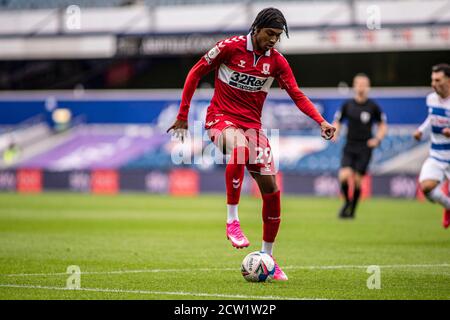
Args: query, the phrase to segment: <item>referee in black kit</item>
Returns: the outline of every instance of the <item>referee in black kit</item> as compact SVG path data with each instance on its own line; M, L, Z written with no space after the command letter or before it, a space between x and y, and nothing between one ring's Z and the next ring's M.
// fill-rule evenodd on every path
M345 200L343 207L339 210L339 218L354 218L355 214L355 210L361 193L361 181L367 170L372 154L372 150L380 145L387 131L386 117L376 102L368 98L370 87L370 79L366 74L360 73L354 77L353 82L354 98L347 101L343 104L341 110L336 113L334 124L336 131L333 141L337 141L342 122L347 118L348 124L347 140L343 152L339 174L339 179L341 187L341 192ZM350 198L349 189L349 182L352 177L354 182L353 187L353 196ZM372 133L372 128L374 124L379 124L375 136Z

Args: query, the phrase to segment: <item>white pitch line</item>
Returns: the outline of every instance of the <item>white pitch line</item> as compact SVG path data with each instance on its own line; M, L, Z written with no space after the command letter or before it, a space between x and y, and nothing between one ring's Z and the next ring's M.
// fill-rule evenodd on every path
M79 273L82 275L94 275L98 274L99 275L118 274L141 273L151 273L174 272L195 272L202 271L200 272L223 271L234 271L240 268L200 268L196 269L190 268L192 269L152 269L130 270L103 271L83 272ZM16 277L29 276L47 276L68 275L68 273L59 272L61 273L37 273L5 274L1 274L0 276Z
M235 271L240 269L236 267L232 268L202 268L194 269L196 268L182 269L152 269L130 270L103 271L85 272L79 273L82 275L98 275L121 274L144 273L153 273L176 272L201 272L224 271ZM346 269L365 269L370 265L331 265L329 266L289 266L283 267L283 269L290 270L300 270L304 269L311 270L323 270ZM450 267L450 264L446 263L440 264L408 264L380 265L376 265L382 268L431 268ZM9 277L45 276L53 276L68 275L68 273L59 272L61 273L31 273L9 274L0 274L0 276Z
M96 292L117 293L145 294L150 295L162 295L185 296L212 297L222 298L241 299L251 299L274 300L325 300L323 299L316 298L292 297L270 296L263 296L224 294L205 293L193 292L185 292L181 291L177 292L154 291L140 290L108 289L106 288L87 288L71 289L63 287L42 286L28 285L0 284L0 288L11 288L34 289L69 291L75 292L78 291Z
M370 266L370 265L336 265L332 266L287 266L282 269L339 269L359 269L363 268L364 269ZM377 265L381 268L425 268L446 267L450 267L450 264L444 263L442 264L406 264L402 265L398 264L394 265Z

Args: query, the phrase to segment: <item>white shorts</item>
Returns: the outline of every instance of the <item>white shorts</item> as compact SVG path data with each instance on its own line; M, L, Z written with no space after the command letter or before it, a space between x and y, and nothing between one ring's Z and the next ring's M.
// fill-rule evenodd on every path
M441 182L445 178L450 179L450 163L439 161L433 158L429 157L424 163L421 170L419 178L420 183L426 180L433 180Z

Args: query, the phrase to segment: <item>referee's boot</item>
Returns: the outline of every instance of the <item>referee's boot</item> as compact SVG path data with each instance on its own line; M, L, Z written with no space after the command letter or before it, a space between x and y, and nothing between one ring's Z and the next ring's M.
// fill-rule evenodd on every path
M345 219L350 217L351 213L352 204L349 200L349 202L346 201L340 210L339 213L338 217L341 219Z
M350 201L350 206L348 211L348 215L347 218L353 219L355 218L355 214L357 205L357 201L353 200Z

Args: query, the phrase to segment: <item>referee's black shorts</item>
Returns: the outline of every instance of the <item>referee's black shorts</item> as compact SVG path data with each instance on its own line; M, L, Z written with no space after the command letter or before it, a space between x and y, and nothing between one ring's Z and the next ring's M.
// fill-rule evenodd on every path
M341 168L345 167L349 167L360 174L365 175L367 171L371 159L372 153L372 148L367 146L367 141L362 141L360 142L347 142L344 148L341 161Z

